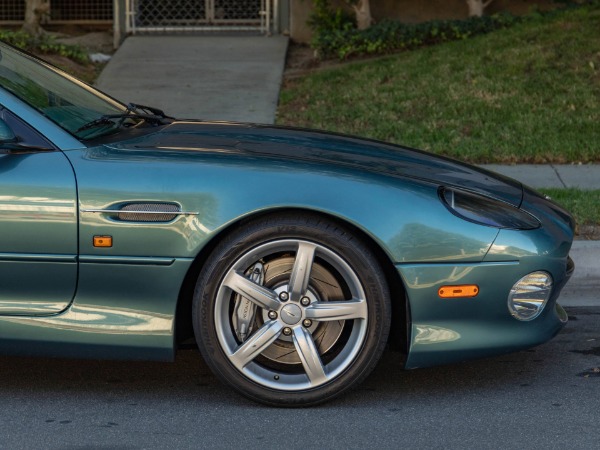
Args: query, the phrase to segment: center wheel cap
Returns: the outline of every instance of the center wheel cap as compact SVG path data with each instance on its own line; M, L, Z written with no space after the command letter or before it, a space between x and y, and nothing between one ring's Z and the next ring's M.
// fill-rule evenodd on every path
M300 322L302 318L302 312L299 306L295 304L288 304L282 308L280 313L280 317L282 321L289 325L294 325Z

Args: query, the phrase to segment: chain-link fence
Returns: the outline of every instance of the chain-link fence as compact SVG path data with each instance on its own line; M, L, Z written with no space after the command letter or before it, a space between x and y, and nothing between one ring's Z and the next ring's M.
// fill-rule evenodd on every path
M126 4L130 31L134 33L155 32L190 31L199 31L213 29L235 29L260 30L268 33L272 17L271 6L274 0L165 0L161 1L149 0L128 0Z
M139 29L159 27L189 26L207 24L207 10L205 0L196 1L192 0L170 0L158 2L150 0L138 0L131 2L131 13L135 28Z
M279 0L97 0L50 0L50 12L41 22L45 24L114 24L116 41L120 41L120 37L129 33L141 33L193 31L205 31L222 29L229 30L249 30L269 34L273 31L278 32L279 20ZM25 0L0 0L0 25L19 25L23 23L25 12Z
M72 23L77 22L81 23L98 22L112 22L113 18L113 0L95 0L79 1L75 2L71 0L50 0L51 5L50 14L50 22L58 23L63 22L68 22Z
M71 0L50 0L50 12L48 16L44 18L43 23L54 24L99 24L112 23L113 19L113 0L82 0L75 2ZM23 23L25 12L25 0L0 0L0 25L4 24L17 25ZM155 3L162 3L158 1Z
M24 19L25 11L25 2L22 0L0 0L0 23L12 24L15 23L22 23Z

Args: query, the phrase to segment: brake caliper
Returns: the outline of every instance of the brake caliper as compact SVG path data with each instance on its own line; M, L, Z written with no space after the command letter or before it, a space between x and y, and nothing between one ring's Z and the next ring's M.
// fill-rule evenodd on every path
M257 305L248 299L236 293L232 320L236 335L240 341L244 342L253 331L255 317L256 313ZM264 267L262 263L257 262L246 272L246 276L256 284L263 285L264 281Z

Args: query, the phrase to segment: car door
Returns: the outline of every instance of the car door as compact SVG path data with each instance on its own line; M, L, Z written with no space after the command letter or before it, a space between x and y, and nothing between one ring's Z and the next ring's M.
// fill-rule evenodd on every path
M0 116L3 126L8 127L17 138L16 144L0 145L0 315L40 315L56 313L66 308L73 299L77 281L77 237L76 182L72 167L64 155L24 122L0 105Z

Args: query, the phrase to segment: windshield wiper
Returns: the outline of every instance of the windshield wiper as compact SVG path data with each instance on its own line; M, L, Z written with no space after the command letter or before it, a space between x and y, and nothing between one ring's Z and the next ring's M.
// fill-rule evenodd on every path
M110 120L113 116L104 115L99 118L87 123L75 130L75 134L76 133L95 127L99 125L108 124L114 124L114 121Z
M157 116L168 119L174 119L174 117L167 116L161 109L134 103L128 103L127 107L126 112L141 111L147 114L151 114Z
M162 110L155 108L137 104L129 103L124 113L104 115L92 121L87 123L80 127L75 132L77 133L101 125L116 124L119 129L122 125L127 118L140 119L154 125L164 125L164 119L174 119L171 117L166 115ZM116 123L114 119L121 119ZM135 112L137 111L141 111L141 113Z

